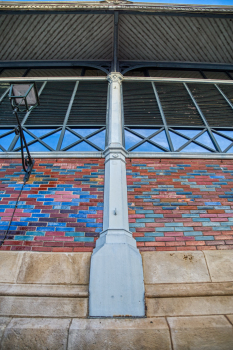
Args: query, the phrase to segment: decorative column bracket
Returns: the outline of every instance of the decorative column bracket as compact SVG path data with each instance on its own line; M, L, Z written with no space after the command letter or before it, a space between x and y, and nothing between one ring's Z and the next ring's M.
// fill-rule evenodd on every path
M104 152L105 158L104 210L103 231L96 243L96 247L93 252L91 262L89 292L89 315L95 317L105 317L134 316L141 317L145 315L144 296L144 287L142 263L141 256L136 246L136 242L129 230L126 172L126 160L127 153L122 145L122 112L121 83L123 78L120 73L111 73L108 77L110 87L109 100L108 129L109 140L108 145Z

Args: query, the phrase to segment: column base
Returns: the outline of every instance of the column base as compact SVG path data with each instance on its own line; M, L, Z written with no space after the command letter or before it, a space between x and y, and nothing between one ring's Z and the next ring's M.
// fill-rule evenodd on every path
M141 317L145 316L144 294L144 286L142 262L141 256L136 246L136 242L132 237L131 233L124 230L107 230L101 234L101 236L97 241L97 247L94 251L91 260L89 295L89 316L102 317ZM112 231L119 231L113 233Z

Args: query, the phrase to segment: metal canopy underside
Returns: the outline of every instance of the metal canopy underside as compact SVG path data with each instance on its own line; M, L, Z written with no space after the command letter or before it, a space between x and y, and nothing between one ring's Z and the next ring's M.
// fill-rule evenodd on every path
M185 12L185 6L174 5L174 10L171 5L167 6L160 6L145 4L140 4L142 9L138 12L139 3L113 3L112 7L107 2L97 3L80 3L75 10L74 5L78 3L66 3L66 11L58 11L59 5L53 11L54 5L50 2L43 11L37 12L42 4L37 6L37 11L32 9L31 3L7 3L0 2L0 61L39 61L43 60L62 61L113 61L114 51L114 38L119 38L115 50L119 61L132 61L181 62L233 64L233 7L224 8L220 7L216 10L216 6L210 10L196 7L189 7ZM114 11L118 13L118 26L115 20L114 26ZM114 28L118 31L118 35L114 35Z

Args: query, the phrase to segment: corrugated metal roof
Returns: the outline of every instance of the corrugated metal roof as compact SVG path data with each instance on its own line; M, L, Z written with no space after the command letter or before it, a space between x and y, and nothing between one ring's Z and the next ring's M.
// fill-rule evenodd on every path
M113 10L119 10L119 43L118 48L119 60L125 60L166 62L182 62L233 63L233 22L232 18L233 12L233 6L217 6L179 5L144 3L133 3L125 1L113 2L77 2L50 2L43 3L35 2L0 2L0 60L15 61L30 60L34 61L43 60L58 61L113 60L113 35L114 21Z
M119 59L123 60L158 61L175 61L206 62L233 63L233 23L232 19L224 18L207 18L189 17L132 15L120 15L119 38Z
M27 15L0 15L0 22L1 33L0 44L0 59L3 60L61 60L65 59L86 60L95 60L112 59L113 16L111 15L63 14L29 14Z

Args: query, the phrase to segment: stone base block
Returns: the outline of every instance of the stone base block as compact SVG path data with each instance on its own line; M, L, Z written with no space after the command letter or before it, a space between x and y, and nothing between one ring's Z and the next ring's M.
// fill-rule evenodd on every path
M223 316L198 316L196 317L169 317L168 321L171 331L173 346L174 350L233 350L233 328L227 319Z
M94 319L84 320L74 319L71 325L69 335L68 350L140 350L144 349L163 350L171 350L171 345L169 329L165 319L161 318L142 319Z
M8 350L49 350L67 350L67 344L68 332L71 319L48 319L26 318L15 318L10 322L5 331L2 340L1 345L1 349Z

